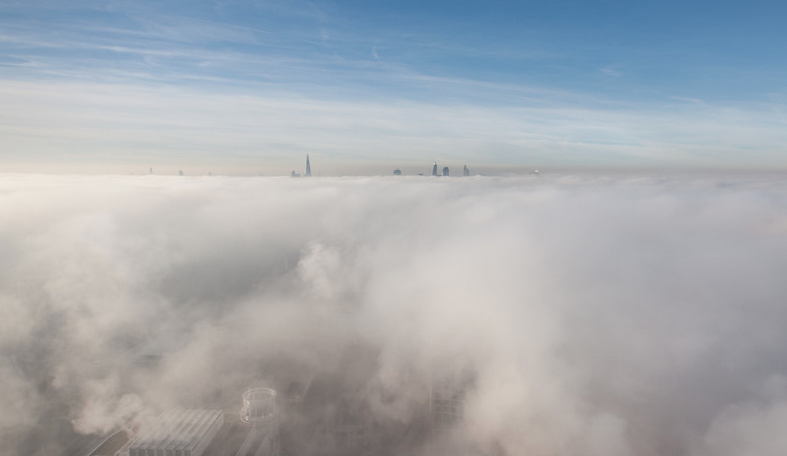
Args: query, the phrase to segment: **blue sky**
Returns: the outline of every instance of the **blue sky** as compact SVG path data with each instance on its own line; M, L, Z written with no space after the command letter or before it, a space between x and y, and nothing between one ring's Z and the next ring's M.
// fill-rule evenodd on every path
M184 169L277 174L293 168L309 152L325 174L388 172L391 166L426 170L433 159L459 168L465 162L481 168L786 168L787 36L782 23L787 9L781 2L627 1L415 2L304 2L278 1L103 1L8 1L0 3L0 135L0 163L7 170L43 169L102 170Z

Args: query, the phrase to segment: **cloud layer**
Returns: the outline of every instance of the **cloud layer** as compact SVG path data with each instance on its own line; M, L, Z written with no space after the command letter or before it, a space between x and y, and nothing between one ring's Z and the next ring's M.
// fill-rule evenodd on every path
M785 169L787 162L783 149L787 136L783 62L770 56L785 54L783 31L775 9L724 8L711 17L707 9L679 1L659 12L641 5L614 6L582 1L570 8L545 3L535 10L526 4L470 5L458 11L441 6L279 0L167 3L136 0L51 2L32 1L0 3L0 156L6 172L144 173L151 165L161 173L287 175L306 152L323 158L322 175L389 174L395 167L409 173L432 161L474 164L476 172L490 173L492 167L599 169ZM632 20L618 20L624 9Z
M486 172L474 164L486 166L604 168L758 169L783 168L786 160L780 149L786 138L784 113L777 105L728 108L698 104L671 103L656 111L647 108L609 104L597 99L580 101L576 95L545 92L520 94L515 87L499 86L478 87L467 81L431 81L473 93L484 88L511 102L482 105L466 101L444 102L371 99L364 97L340 100L326 96L305 96L283 91L225 91L209 93L196 88L76 82L23 82L6 80L0 86L0 131L6 139L0 152L9 172L79 172L146 173L150 165L159 173L177 174L178 169L197 176L212 173L286 175L310 152L315 162L315 171L321 175L388 174L397 166L409 174L428 171L428 163L434 158L455 168L466 162L477 172Z
M225 406L260 376L260 366L284 360L317 371L342 370L348 354L363 353L360 370L342 374L378 427L395 430L419 420L429 379L447 372L469 372L473 379L466 396L464 419L440 439L396 444L424 454L470 451L541 455L777 455L787 445L781 431L787 423L787 390L785 286L781 272L787 269L787 222L783 179L711 177L674 179L577 177L432 179L422 178L326 179L125 177L59 177L4 175L0 181L0 379L0 432L9 455L58 454L82 433L98 433L139 421L167 407ZM156 364L139 361L150 354L162 356Z

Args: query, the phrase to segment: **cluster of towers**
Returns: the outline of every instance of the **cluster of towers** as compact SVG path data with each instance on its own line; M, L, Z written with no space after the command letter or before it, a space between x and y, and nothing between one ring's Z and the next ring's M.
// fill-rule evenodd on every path
M311 172L309 155L307 153L306 160L306 164L305 171L303 175L305 177L311 177ZM291 174L291 177L302 177L300 176L302 175L297 173L293 170Z
M448 167L443 167L441 175L438 173L438 166L436 161L435 161L432 168L431 175L434 176L440 176L438 175L447 176L451 175ZM466 164L463 167L463 176L469 176L470 172ZM395 169L393 173L395 175L402 175L401 169ZM418 175L423 175L422 173Z
M438 165L436 161L433 164L431 174L433 176L444 176L448 177L450 175L450 171L448 167L443 167L441 173L438 172ZM303 175L297 173L293 170L290 177L311 177L310 159L307 153L306 160L306 164L305 171ZM467 166L468 165L464 165L462 175L465 176L469 176L470 172ZM399 169L395 169L392 174L398 176L402 175L402 171Z
M312 177L309 155L307 153L306 158L305 170L303 174L297 173L294 169L291 173L291 177ZM438 172L438 165L436 161L432 165L431 176L449 176L450 171L448 167L443 167L441 173ZM466 164L464 165L462 175L465 176L469 176L470 172ZM402 175L402 171L399 169L395 169L392 174L398 176ZM183 171L179 169L178 173L181 177L185 175ZM153 174L153 170L151 166L148 173ZM538 173L537 169L534 173ZM211 176L211 173L207 174Z

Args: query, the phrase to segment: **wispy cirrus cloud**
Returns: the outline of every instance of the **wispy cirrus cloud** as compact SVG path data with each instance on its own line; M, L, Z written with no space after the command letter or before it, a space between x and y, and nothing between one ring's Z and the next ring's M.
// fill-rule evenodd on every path
M4 155L14 161L25 154L37 161L56 158L58 146L85 159L101 157L101 162L124 162L134 155L146 158L167 151L179 162L184 150L200 160L231 161L251 155L263 159L309 150L348 160L420 160L453 155L457 161L572 166L746 166L761 167L785 165L778 146L784 139L784 107L775 104L708 101L695 107L678 102L697 99L691 91L662 93L637 87L625 63L599 66L548 46L519 46L464 37L416 28L400 31L348 19L330 5L231 3L202 4L187 8L120 1L109 6L94 3L48 4L37 11L21 4L6 7L0 49L7 64L0 64L9 145ZM561 83L576 70L609 92L587 89L587 84ZM61 109L56 92L61 90L81 93ZM24 105L36 105L42 122L36 126ZM519 38L543 41L543 32L535 31ZM619 97L616 90L635 92L643 97ZM118 94L112 105L102 94L114 91ZM149 107L142 118L136 96ZM101 139L112 136L125 139L114 143ZM667 93L682 93L683 99L671 97ZM210 112L224 112L221 118L211 116ZM625 78L617 68L627 69Z
M766 168L780 162L780 146L785 138L784 116L737 109L679 105L657 115L644 110L597 108L543 103L535 106L479 106L460 102L442 105L432 103L341 100L262 91L252 95L247 92L206 93L196 89L80 83L27 83L6 81L0 90L2 130L5 139L2 156L10 163L56 162L72 156L113 167L123 164L138 166L148 163L191 163L201 168L223 164L236 168L251 163L266 163L271 172L286 173L292 166L283 162L309 152L325 156L323 170L331 174L368 160L372 169L439 158L483 164L510 164L523 166L692 167L718 167L718 161L748 168ZM742 147L750 152L745 156L737 155Z

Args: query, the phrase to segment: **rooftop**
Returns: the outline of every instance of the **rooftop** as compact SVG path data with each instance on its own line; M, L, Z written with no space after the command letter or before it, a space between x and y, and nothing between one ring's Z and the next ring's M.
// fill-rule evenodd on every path
M139 435L131 444L129 449L155 449L178 450L194 450L216 423L220 426L223 419L223 412L216 410L171 410L164 413L147 427L142 430Z

